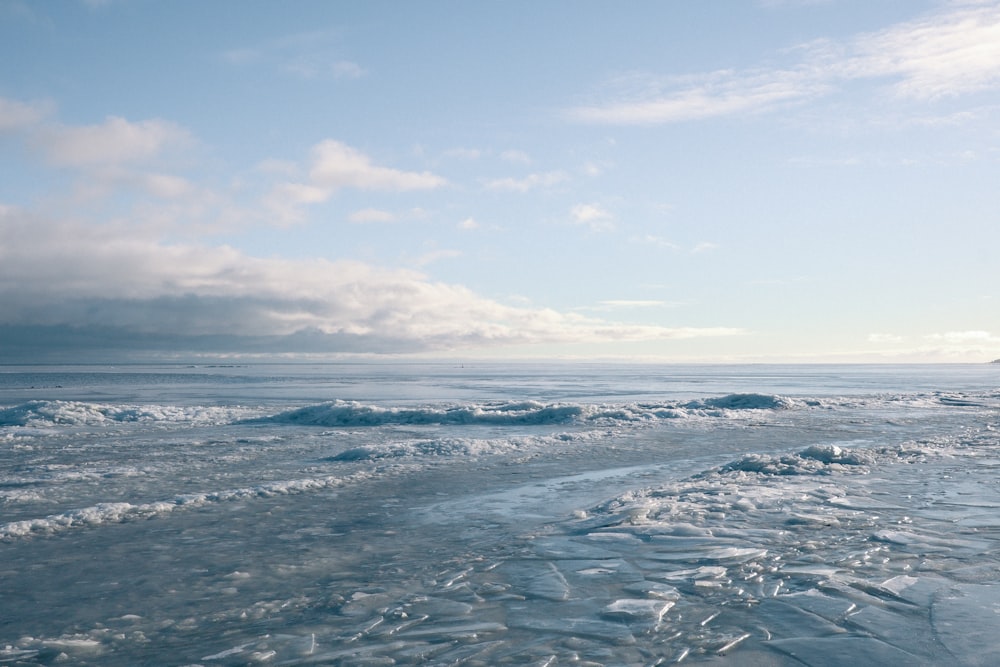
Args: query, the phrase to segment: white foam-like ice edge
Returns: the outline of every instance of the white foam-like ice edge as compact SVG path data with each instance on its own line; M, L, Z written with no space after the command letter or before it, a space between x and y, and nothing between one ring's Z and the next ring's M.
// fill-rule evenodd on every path
M394 425L534 425L629 423L704 417L728 417L752 411L779 410L808 407L817 403L767 394L732 394L726 396L683 402L650 402L619 404L603 404L547 403L528 401L409 407L388 407L341 400L306 406L249 421L265 423L333 427L352 427Z
M467 438L413 439L390 442L366 444L348 449L327 459L336 462L372 461L383 459L430 457L463 457L494 456L526 451L536 451L558 445L577 442L588 442L614 437L606 430L571 433L565 432L547 436L521 436L483 439Z
M282 411L276 414L262 415L263 408L242 406L190 406L96 403L79 401L37 400L0 408L0 427L41 429L48 427L83 426L103 426L121 423L218 425L234 423L258 423L334 427L369 427L387 425L527 425L637 423L667 420L734 418L762 412L800 409L875 408L891 405L934 407L981 407L995 403L1000 396L994 393L979 395L928 393L916 394L799 398L757 393L737 393L685 401L658 401L609 404L545 403L531 400L506 402L400 407L367 404L354 401L336 400Z
M375 427L387 425L462 425L527 426L568 424L579 425L602 425L652 423L681 420L737 419L781 411L820 409L825 410L869 408L880 409L888 406L930 408L982 407L998 400L996 395L966 395L931 393L861 396L838 396L815 398L795 398L778 395L754 393L736 393L687 401L649 401L612 404L544 403L530 400L526 401L405 407L384 406L339 400L310 405L267 416L248 419L248 423L259 423L330 427Z
M145 519L167 514L178 510L194 508L213 503L287 495L334 488L368 479L375 472L362 472L343 476L329 476L276 481L254 486L210 492L178 495L172 499L145 503L110 502L74 509L40 518L21 520L0 524L0 539L9 539L54 533L68 529Z
M172 423L213 425L226 424L258 415L260 410L241 406L180 406L166 405L114 404L56 400L36 400L17 405L0 408L0 426L16 427L83 426L96 426L120 423Z
M833 445L813 445L795 453L774 454L752 453L681 480L655 487L633 489L591 509L586 515L592 519L601 515L627 517L630 524L657 524L675 534L703 534L726 529L727 521L718 522L719 517L777 509L786 514L784 521L789 525L827 525L839 510L831 512L831 508L849 508L852 499L837 489L846 476L868 476L881 467L975 455L976 442L960 443L948 438L936 441L912 442L868 448ZM789 500L793 487L812 499L802 507L812 504L812 510L793 510L794 503Z

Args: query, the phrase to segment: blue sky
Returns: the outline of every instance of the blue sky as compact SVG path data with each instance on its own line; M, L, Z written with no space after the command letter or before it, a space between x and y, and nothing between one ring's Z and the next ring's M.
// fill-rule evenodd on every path
M985 361L1000 357L1000 4L993 0L742 0L650 2L155 2L135 0L0 2L0 360L270 354L522 358L658 359L666 361Z

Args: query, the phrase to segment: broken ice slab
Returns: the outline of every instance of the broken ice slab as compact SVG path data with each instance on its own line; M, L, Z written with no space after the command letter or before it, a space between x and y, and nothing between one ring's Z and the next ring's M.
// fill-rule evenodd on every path
M439 597L429 596L418 596L403 604L399 609L409 616L425 615L433 619L461 617L469 615L474 609L473 605L466 602L457 601Z
M853 601L838 597L831 596L814 589L784 595L779 599L783 603L794 606L835 623L840 623L848 613L856 610L857 606Z
M908 667L934 667L941 664L940 660L913 654L874 638L846 634L835 637L804 637L769 641L767 645L775 648L811 667L843 667L845 660L858 665L904 665Z
M340 613L349 616L368 616L372 614L377 610L385 608L392 604L393 598L389 594L383 593L367 593L359 591L353 594L340 608Z
M459 624L424 624L401 632L396 635L402 639L421 639L431 641L444 641L477 639L484 635L506 632L507 627L502 624L493 622L471 622Z
M886 580L879 584L881 588L892 592L900 598L924 608L929 608L934 598L942 591L951 585L950 581L941 577L933 576L925 576L915 577L907 575L899 575Z
M841 634L847 632L842 626L810 610L801 608L795 604L796 600L793 596L787 596L790 600L786 602L779 599L770 598L762 600L757 609L756 616L761 626L770 634L773 639L788 639L802 637L821 637Z
M613 575L616 581L622 582L629 581L642 581L643 575L639 570L623 558L615 558L613 559L591 560L564 560L559 562L557 566L572 583L574 579L579 579L579 575L590 577L602 575Z
M538 615L531 613L520 613L513 615L508 625L512 628L525 629L537 632L564 635L574 637L592 639L617 645L631 645L635 643L635 637L626 625L619 622L607 621L576 617L547 615Z
M562 572L551 562L530 560L526 561L510 561L503 564L496 570L498 575L506 577L512 587L511 592L515 592L530 598L558 601L567 600L570 596L571 588Z
M1000 646L996 639L1000 634L1000 586L960 584L956 586L946 595L942 595L932 604L931 617L935 634L945 647L954 655L961 656L965 664L976 667L1000 665Z
M867 607L849 615L846 621L851 627L859 629L865 634L878 638L903 650L923 656L946 655L943 645L934 634L929 612L926 608L916 609L909 613L873 607Z
M655 573L649 573L649 578L661 579L665 581L677 582L690 581L709 580L713 579L718 580L725 578L727 571L726 567L716 566L703 566L695 568Z
M627 593L668 600L680 600L681 594L676 587L662 583L647 581L639 581L627 585L622 589Z
M991 548L992 544L984 540L959 539L952 535L931 535L899 530L887 530L878 530L871 538L872 541L887 543L911 553L930 553L934 552L945 553L960 549L965 549L980 552Z
M571 560L588 559L600 560L605 559L616 559L621 557L621 553L590 542L585 538L558 537L554 536L536 539L532 544L533 551L538 557L549 560L573 559Z
M624 620L646 619L660 622L665 614L674 606L675 602L646 598L628 598L616 600L607 605L601 615L606 618Z

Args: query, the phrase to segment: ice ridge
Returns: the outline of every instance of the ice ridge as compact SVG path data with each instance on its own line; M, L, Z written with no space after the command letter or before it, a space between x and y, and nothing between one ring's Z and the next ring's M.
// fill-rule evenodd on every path
M212 503L287 495L332 488L368 477L364 472L348 476L332 476L276 481L254 486L210 492L178 495L172 499L145 503L110 502L74 509L40 518L28 519L0 524L0 539L6 540L34 535L50 534L73 528L131 521L150 518L182 509L197 507Z
M59 426L93 426L120 423L145 422L224 424L246 417L249 410L238 406L226 407L117 404L108 404L55 400L36 400L17 405L0 408L0 426L28 426L32 427Z
M577 423L647 422L668 419L707 417L725 417L747 411L792 409L806 404L784 397L761 394L733 394L682 403L637 403L618 405L548 404L534 401L443 406L387 407L340 400L302 407L251 421L270 423L332 427L350 427L398 425L537 425Z

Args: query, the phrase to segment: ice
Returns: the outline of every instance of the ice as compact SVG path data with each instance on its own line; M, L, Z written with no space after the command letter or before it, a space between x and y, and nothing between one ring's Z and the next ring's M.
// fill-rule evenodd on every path
M938 665L943 656L928 659L893 646L875 638L860 636L835 637L837 638L785 639L770 641L769 645L811 667L842 667L845 662L862 665L905 665L910 667Z
M603 615L610 618L620 618L625 620L651 618L657 622L661 621L666 612L673 606L673 602L651 599L619 599L606 606Z
M354 402L339 401L297 409L259 420L265 422L334 427L363 426L380 426L390 424L424 425L429 424L497 424L514 425L564 423L582 415L582 407L574 405L546 405L536 402L524 402L438 408L431 406L420 408L386 408Z
M271 482L253 487L223 490L196 494L181 495L169 500L138 504L124 503L100 503L94 506L75 509L45 517L0 524L0 539L22 537L37 534L49 534L69 529L150 518L171 513L183 508L199 507L206 504L260 497L291 494L339 487L347 481L343 478L330 476L322 478L311 478ZM366 476L356 475L355 480Z
M951 654L962 657L963 664L981 666L1000 664L1000 647L996 640L1000 631L1000 587L992 585L967 585L959 584L937 598L932 607L933 628L935 635Z
M795 406L796 402L790 399L778 396L755 393L746 393L744 394L732 394L716 398L709 398L688 404L689 407L705 406L730 410L762 410L785 409Z
M55 425L60 426L99 426L118 423L140 422L149 424L158 423L225 424L254 415L255 411L239 406L228 407L115 404L90 403L77 401L53 401L37 400L13 406L0 408L0 426L20 426L43 427Z
M984 665L998 663L1000 549L997 379L969 369L851 368L614 368L430 369L351 367L303 368L229 370L226 379L165 386L125 371L92 392L93 373L70 372L34 385L65 388L43 392L16 388L16 375L0 375L0 582L0 662L7 664L416 664L733 664L744 665L927 664Z
M571 592L571 588L564 575L554 563L542 563L540 567L534 562L519 562L506 563L498 572L504 575L514 588L530 599L536 598L546 600L563 601L569 599Z

